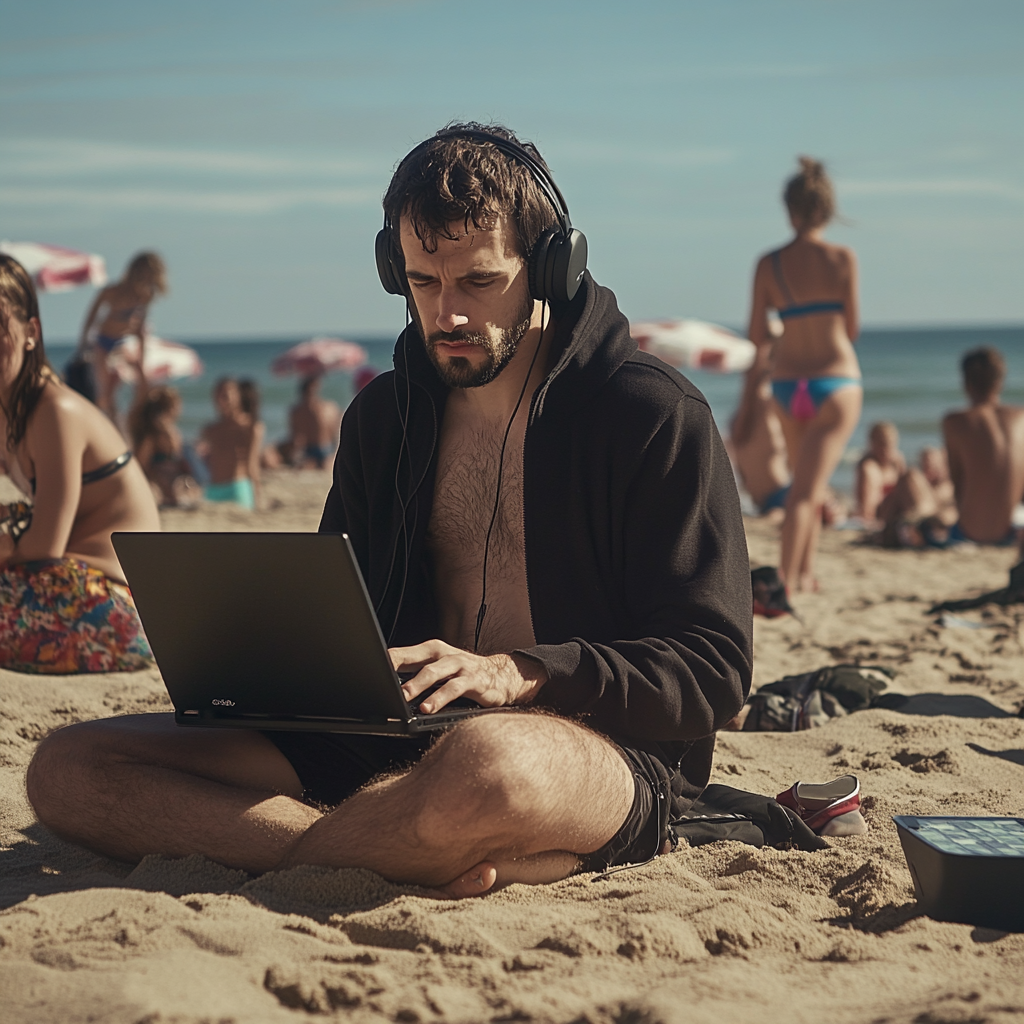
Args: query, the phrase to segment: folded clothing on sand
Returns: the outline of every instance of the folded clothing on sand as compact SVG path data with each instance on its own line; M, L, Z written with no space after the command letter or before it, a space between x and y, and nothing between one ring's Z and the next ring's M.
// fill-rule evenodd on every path
M840 664L793 676L760 687L747 701L748 710L742 726L743 731L800 731L825 724L833 718L870 707L886 687L893 674L891 670L878 666L863 666L851 664Z
M27 562L0 570L0 667L22 672L48 674L131 671L147 667L153 657L128 589L81 560L68 558Z

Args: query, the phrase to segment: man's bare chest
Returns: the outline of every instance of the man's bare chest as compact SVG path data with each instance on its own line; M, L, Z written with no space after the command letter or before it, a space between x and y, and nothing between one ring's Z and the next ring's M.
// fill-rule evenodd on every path
M435 557L440 556L449 571L481 566L488 532L492 533L487 558L499 576L508 560L523 561L523 430L512 430L502 452L502 437L477 431L463 431L457 436L442 437L429 534Z

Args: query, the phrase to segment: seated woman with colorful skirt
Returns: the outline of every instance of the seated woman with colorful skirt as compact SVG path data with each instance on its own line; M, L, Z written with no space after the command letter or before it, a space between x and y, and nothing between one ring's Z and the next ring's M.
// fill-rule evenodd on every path
M159 518L150 486L114 425L98 408L61 382L46 360L34 286L21 264L0 254L0 459L14 484L31 500L0 507L0 667L17 671L55 674L134 670L147 666L153 658L111 542L112 531L159 531Z

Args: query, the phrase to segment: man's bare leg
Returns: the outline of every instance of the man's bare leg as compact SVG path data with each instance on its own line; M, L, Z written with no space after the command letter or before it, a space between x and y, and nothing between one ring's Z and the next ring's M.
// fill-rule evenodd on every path
M371 867L391 880L429 886L446 886L452 895L469 895L515 881L547 882L566 877L577 867L577 855L596 851L613 837L627 817L635 794L632 774L619 753L606 739L571 722L551 716L513 713L470 719L449 732L406 774L377 781L320 819L295 844L282 862Z
M274 869L287 849L321 814L301 802L301 785L289 762L268 739L258 733L241 730L184 729L175 725L171 715L146 714L78 724L54 733L41 743L27 773L28 796L41 822L61 836L112 857L133 862L152 852L179 857L199 852L215 861L256 873Z
M68 727L42 742L28 773L29 796L42 822L60 835L111 856L132 861L152 852L180 856L196 853L255 873L298 863L367 867L394 881L447 888L451 896L476 894L513 881L544 882L567 876L576 867L576 854L594 851L610 840L625 819L633 799L633 777L618 752L605 739L570 722L549 716L512 713L475 718L448 732L411 771L375 782L325 816L300 802L300 783L289 763L270 741L256 733L227 730L182 730L164 715L134 716Z

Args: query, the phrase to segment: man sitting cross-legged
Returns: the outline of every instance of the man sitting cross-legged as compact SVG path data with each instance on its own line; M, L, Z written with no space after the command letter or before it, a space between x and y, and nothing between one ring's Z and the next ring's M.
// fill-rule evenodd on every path
M403 685L412 702L435 682L444 684L421 702L428 714L465 695L484 706L516 708L463 721L434 740L176 728L169 715L132 716L70 726L43 740L28 773L29 796L43 824L67 838L119 859L197 853L252 872L303 864L369 868L392 880L469 896L516 881L538 883L647 858L666 847L662 796L680 813L696 799L709 779L715 731L742 707L751 677L751 600L746 547L733 476L705 400L687 380L637 347L611 293L585 274L574 299L547 302L551 281L530 280L531 258L567 231L537 168L505 129L469 125L442 131L402 161L385 196L387 258L414 320L397 341L394 372L373 379L347 409L321 531L349 533L397 668L417 673Z
M968 351L961 363L964 387L970 402L970 409L947 413L942 425L960 519L950 532L950 540L969 540L983 544L1013 544L1017 536L1012 524L1013 511L1024 495L1024 409L1000 404L1000 394L1005 376L1005 363L1000 353L990 346Z

